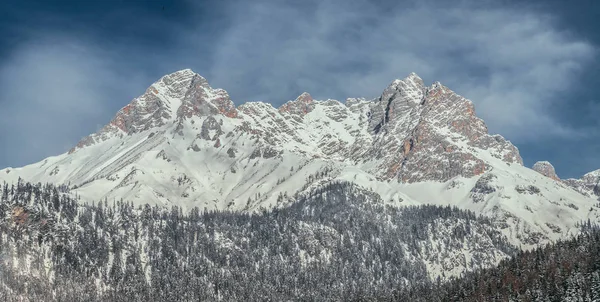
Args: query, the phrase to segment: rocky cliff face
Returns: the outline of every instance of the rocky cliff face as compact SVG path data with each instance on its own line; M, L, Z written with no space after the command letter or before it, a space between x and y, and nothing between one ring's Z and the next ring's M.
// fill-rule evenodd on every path
M537 172L545 176L555 180L559 181L560 179L557 174L556 175L555 169L551 163L547 161L538 161L533 165L532 169Z
M381 149L388 155L379 168L385 171L379 176L383 179L399 178L401 182L438 181L446 181L457 176L470 177L482 174L489 169L484 161L473 154L468 148L475 147L485 150L508 163L522 164L522 160L516 147L499 135L491 136L482 120L476 117L472 102L462 97L438 82L429 87L424 86L422 80L414 73L405 79L394 81L372 105L369 128L374 136L372 149L367 154L381 154Z

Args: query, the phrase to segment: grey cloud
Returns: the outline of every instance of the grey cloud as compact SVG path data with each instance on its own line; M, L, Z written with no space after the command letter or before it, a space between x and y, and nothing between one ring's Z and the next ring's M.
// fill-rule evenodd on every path
M101 51L93 45L86 44L83 40L64 37L54 35L21 45L0 68L0 98L2 105L0 112L0 126L3 130L1 141L5 143L10 142L11 146L3 148L2 155L11 158L11 163L23 165L40 159L44 156L62 153L69 149L82 137L93 131L96 123L105 123L126 101L114 102L115 97L119 99L132 94L127 87L140 89L137 82L142 81L131 74L121 73L111 55Z
M595 122L597 126L600 126L600 100L589 100L586 105L587 109L588 117Z
M526 10L497 7L474 7L464 4L454 7L440 6L433 2L417 2L380 9L368 2L324 1L299 7L283 2L246 1L227 8L231 25L220 38L214 41L215 53L207 76L212 83L229 91L238 103L247 100L266 100L277 104L293 98L302 91L309 91L319 98L376 97L388 83L413 71L418 73L427 82L440 81L475 102L477 111L487 121L491 131L500 133L516 141L572 136L579 131L561 123L547 105L561 100L554 98L554 94L569 89L583 67L595 54L595 47L582 40L578 40L558 27L550 16Z

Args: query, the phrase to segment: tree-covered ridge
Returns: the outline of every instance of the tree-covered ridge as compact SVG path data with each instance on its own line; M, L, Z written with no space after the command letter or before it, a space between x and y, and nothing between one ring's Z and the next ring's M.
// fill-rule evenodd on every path
M146 206L135 208L129 203L118 201L102 201L95 205L80 205L72 198L60 192L66 188L20 182L14 185L3 184L0 205L0 251L2 258L0 280L0 299L28 299L32 301L223 301L346 300L359 297L391 297L396 289L426 286L435 278L427 268L441 268L451 274L488 267L516 251L495 229L489 220L455 208L431 206L395 208L384 205L379 196L348 183L333 183L305 195L295 196L295 201L288 207L254 214L225 212L202 212L196 208L186 213L176 206L170 209Z
M400 289L393 297L385 300L404 301L542 301L591 301L596 302L600 301L600 228L588 222L583 226L583 232L578 236L570 240L560 242L530 251L521 251L514 257L503 261L496 267L488 269L472 272L461 278L453 280L437 287L430 284L422 284L410 289Z

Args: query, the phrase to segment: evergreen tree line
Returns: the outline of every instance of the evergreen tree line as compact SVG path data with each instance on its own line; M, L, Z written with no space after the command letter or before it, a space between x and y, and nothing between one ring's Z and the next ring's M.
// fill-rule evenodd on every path
M179 207L166 208L146 205L135 207L129 202L104 200L95 204L82 205L65 193L66 188L20 181L16 185L2 184L0 205L0 300L35 301L333 301L360 299L391 299L411 294L413 289L431 288L441 280L432 281L426 265L441 265L449 270L461 268L466 272L491 266L499 260L489 254L507 257L517 253L488 219L453 207L425 206L397 208L384 205L378 195L345 182L333 183L302 195L296 195L290 206L251 214L222 211L200 211L197 207L185 212ZM472 256L468 259L460 256L466 248ZM456 260L449 264L443 261L452 257Z
M589 221L582 225L582 232L576 238L547 245L531 251L521 251L516 256L503 261L496 267L472 272L441 285L423 283L411 288L401 288L392 296L380 300L397 301L516 301L600 302L600 229Z

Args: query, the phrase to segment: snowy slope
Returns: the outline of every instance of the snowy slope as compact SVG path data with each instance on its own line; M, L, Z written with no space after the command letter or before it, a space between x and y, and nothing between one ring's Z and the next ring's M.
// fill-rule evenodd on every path
M600 169L594 171L587 173L579 179L568 179L564 180L564 184L565 183L584 195L589 196L595 198L600 202Z
M570 235L576 231L575 223L588 219L597 221L600 213L595 200L554 179L549 178L523 166L517 148L499 135L489 135L484 122L475 115L473 104L439 83L427 87L416 74L394 81L375 100L349 99L344 104L334 100L315 101L307 92L277 109L268 103L250 102L236 108L225 90L212 88L204 78L187 69L165 76L148 88L145 93L120 110L111 122L98 132L82 139L70 152L24 167L0 169L0 180L15 182L20 177L32 182L48 182L67 185L85 201L123 199L138 204L180 205L186 208L226 209L248 211L279 206L292 202L295 193L309 190L334 180L347 180L380 194L383 200L394 206L425 204L453 205L492 217L507 236L525 247Z

